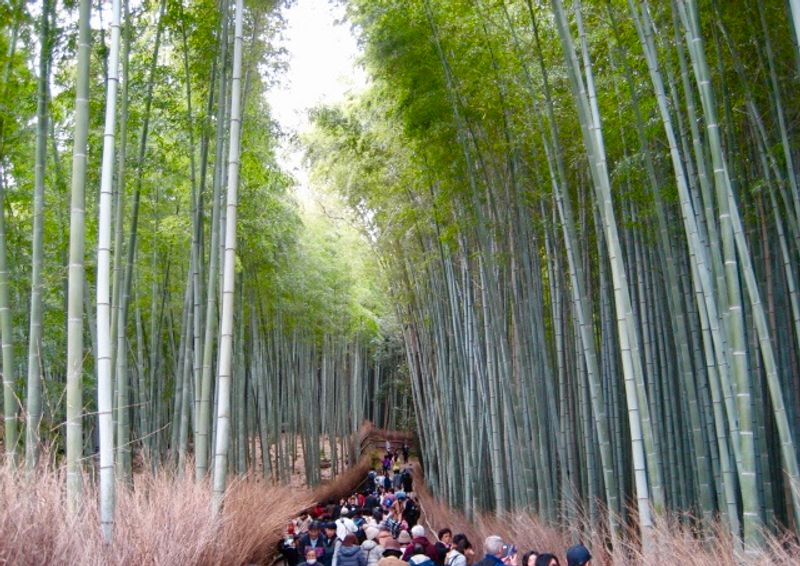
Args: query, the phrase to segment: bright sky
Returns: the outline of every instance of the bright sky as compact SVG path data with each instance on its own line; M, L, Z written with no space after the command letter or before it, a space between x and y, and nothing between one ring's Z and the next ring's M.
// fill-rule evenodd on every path
M267 97L272 109L273 116L287 133L300 133L308 128L308 110L321 103L333 104L345 99L347 93L362 90L366 83L365 73L356 64L359 52L356 40L351 31L349 23L335 24L344 18L344 6L331 4L326 0L298 0L283 13L287 21L287 26L281 46L289 53L289 68L281 84L270 90ZM288 140L284 140L280 158L281 164L298 180L297 195L301 203L307 203L314 198L307 183L308 174L302 167L302 150Z

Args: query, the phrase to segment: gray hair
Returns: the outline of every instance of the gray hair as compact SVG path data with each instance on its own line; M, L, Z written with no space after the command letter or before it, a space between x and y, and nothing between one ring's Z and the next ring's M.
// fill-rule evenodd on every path
M488 555L499 555L502 551L504 544L503 540L500 536L493 535L486 538L484 544L485 553Z

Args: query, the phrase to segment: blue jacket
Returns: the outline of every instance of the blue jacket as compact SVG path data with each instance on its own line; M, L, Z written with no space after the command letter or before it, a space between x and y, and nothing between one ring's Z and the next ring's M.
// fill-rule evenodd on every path
M349 547L341 546L338 551L336 562L337 566L366 566L367 562L360 546L353 545Z

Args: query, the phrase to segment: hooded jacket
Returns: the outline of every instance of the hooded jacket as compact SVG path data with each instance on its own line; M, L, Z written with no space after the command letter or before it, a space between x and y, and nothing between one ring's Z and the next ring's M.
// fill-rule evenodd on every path
M382 557L383 547L374 540L367 539L360 545L364 556L367 562L367 566L375 566Z
M337 553L336 562L337 566L367 566L366 558L365 557L360 546L355 545L351 546L340 546L340 547Z

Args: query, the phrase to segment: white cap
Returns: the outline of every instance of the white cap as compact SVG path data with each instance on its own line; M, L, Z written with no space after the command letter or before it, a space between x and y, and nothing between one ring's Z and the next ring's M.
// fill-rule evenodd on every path
M413 526L410 533L412 537L413 538L424 537L425 535L425 528L421 525L416 525L414 526Z

